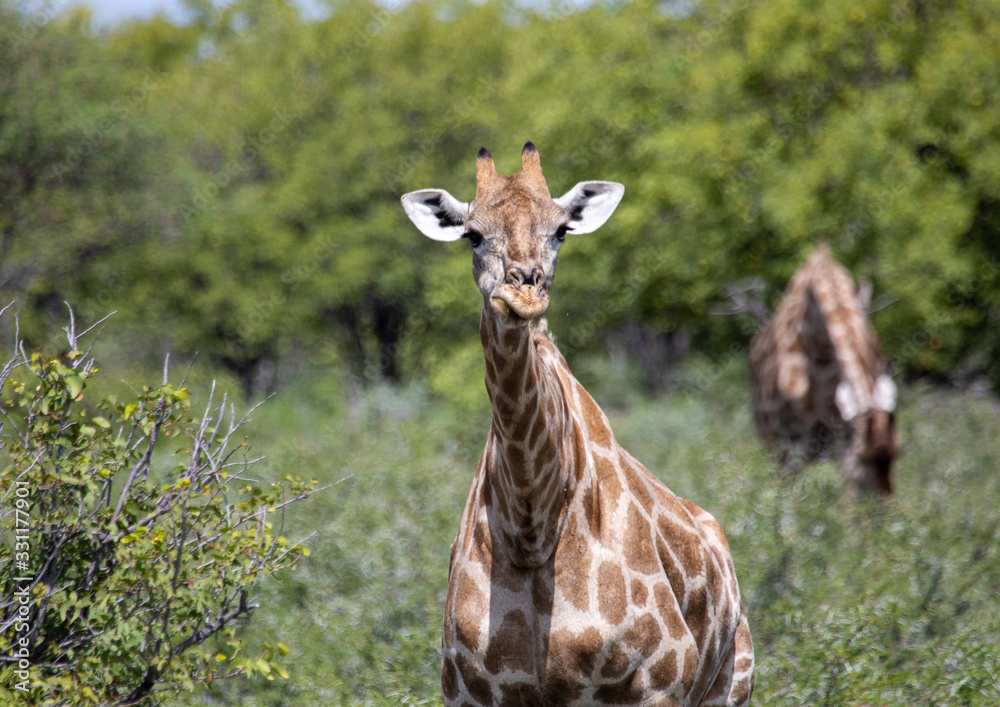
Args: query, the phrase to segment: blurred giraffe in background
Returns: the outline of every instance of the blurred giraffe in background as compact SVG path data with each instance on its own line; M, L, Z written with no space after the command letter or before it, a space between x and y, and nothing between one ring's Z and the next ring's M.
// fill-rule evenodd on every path
M750 365L754 418L759 435L773 448L781 450L782 461L789 466L812 461L840 446L840 437L845 426L847 439L841 450L841 466L847 480L860 492L892 494L891 467L901 448L895 425L896 388L886 371L887 362L849 272L834 260L827 245L821 244L789 281L782 301L769 323L755 336L750 349Z
M550 196L534 146L529 142L522 151L522 170L509 177L497 174L489 151L479 150L475 202L463 204L443 190L421 190L402 197L405 212L424 234L436 240L467 239L472 250L474 276L483 298L480 332L493 417L451 554L442 646L442 691L446 705L748 705L755 675L752 642L727 541L716 519L693 503L677 497L618 444L601 409L572 374L540 317L547 308L558 252L566 235L588 234L603 225L621 200L625 188L611 182L583 182L556 200Z

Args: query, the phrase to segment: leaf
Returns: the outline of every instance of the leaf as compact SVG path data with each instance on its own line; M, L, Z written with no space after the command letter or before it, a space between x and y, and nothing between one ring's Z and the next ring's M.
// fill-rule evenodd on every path
M71 398L76 400L79 396L84 387L84 381L78 374L72 373L65 376L65 381L69 389Z

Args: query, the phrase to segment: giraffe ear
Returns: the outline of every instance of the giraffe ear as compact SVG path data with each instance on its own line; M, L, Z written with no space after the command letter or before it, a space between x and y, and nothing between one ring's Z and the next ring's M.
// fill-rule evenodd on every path
M896 409L897 387L889 376L882 374L876 380L873 392L873 403L876 408L885 412L892 412Z
M578 234L591 233L603 225L610 217L620 202L624 194L624 186L615 182L592 181L579 183L564 195L554 200L569 213L570 220L566 227L568 232Z
M842 380L838 385L835 392L835 403L842 418L845 422L849 422L856 417L859 412L859 404L853 387L846 380Z
M469 211L469 205L458 201L446 191L438 189L427 189L408 193L401 198L402 206L413 223L425 236L438 241L452 241L460 239L465 230L464 223Z

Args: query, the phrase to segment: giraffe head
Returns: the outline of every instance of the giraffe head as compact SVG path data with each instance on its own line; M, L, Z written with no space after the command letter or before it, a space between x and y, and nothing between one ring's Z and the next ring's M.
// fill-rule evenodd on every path
M895 425L896 386L888 375L882 374L876 378L871 395L871 405L864 407L859 405L857 396L849 383L842 381L836 388L835 401L841 415L850 428L851 444L847 453L856 456L855 462L861 466L862 476L866 485L886 496L891 495L893 491L891 469L894 461L901 451L901 446Z
M625 189L621 184L601 181L580 182L557 200L551 197L543 175L537 150L529 141L522 150L522 170L510 176L499 175L495 170L491 154L484 147L478 152L476 196L472 203L461 203L445 190L429 189L412 192L402 196L402 204L409 217L424 235L438 241L468 240L473 252L473 274L485 301L506 325L521 326L543 314L547 308L559 250L566 235L590 233L605 223L620 202Z

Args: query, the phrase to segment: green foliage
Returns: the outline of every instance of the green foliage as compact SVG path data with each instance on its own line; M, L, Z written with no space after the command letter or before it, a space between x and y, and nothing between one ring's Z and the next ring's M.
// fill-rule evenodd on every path
M179 488L180 457L142 452L184 440L187 455L202 449L181 388L163 385L99 406L87 357L29 359L4 393L10 419L8 493L20 473L46 474L33 512L65 524L44 552L77 553L33 599L46 609L32 664L54 666L44 680L78 687L73 699L155 670L158 688L241 670L254 676L249 684L221 681L200 689L245 704L381 704L436 702L438 625L448 551L488 419L475 328L481 304L463 244L434 244L419 236L398 206L401 193L434 185L471 200L476 148L488 146L502 172L513 172L524 140L536 142L554 195L585 179L620 180L627 195L611 222L595 235L567 238L547 320L584 383L608 402L625 445L680 493L716 512L729 532L757 636L759 700L767 704L996 704L996 599L996 409L990 402L918 389L904 396L901 417L909 453L900 463L899 497L884 510L845 506L833 465L781 482L751 437L742 369L754 322L711 315L731 282L759 276L771 307L808 251L824 239L858 278L874 284L875 325L898 370L967 382L984 376L1000 387L1000 4L789 0L682 3L468 3L446 0L387 6L363 0L329 2L329 18L308 22L283 0L191 1L195 20L176 27L161 17L94 32L85 11L27 13L22 3L0 2L0 295L19 301L21 336L49 351L64 298L78 303L89 322L118 306L129 334L120 354L141 365L162 350L198 351L232 372L247 394L274 387L276 363L310 373L264 410L263 444L278 451L260 473L273 482L308 468L326 484L353 472L343 507L313 507L303 523L322 532L315 564L275 578L262 599L282 608L241 635L230 622L209 641L172 656L202 617L240 609L240 582L254 577L246 555L283 536L274 529L213 540L219 561L185 529L197 518L220 528L224 503L249 526L238 504L275 505L280 486L246 495L217 475ZM697 355L674 374L680 392L655 403L633 394L634 370L603 365L602 343L635 322L653 330L690 332ZM164 551L185 547L209 564L182 565L175 578L205 591L177 591ZM141 517L171 499L190 498L188 517L177 505L140 531ZM169 608L168 626L138 620L147 608ZM296 681L273 681L273 661L296 669ZM115 602L93 599L93 587L117 591ZM383 377L407 383L397 390L370 385ZM29 450L60 455L32 466ZM418 381L450 404L439 411ZM0 334L14 338L10 318L0 321ZM99 636L81 647L87 626Z
M600 233L567 240L549 318L562 343L585 353L633 322L661 331L686 330L703 354L747 343L755 325L709 315L733 281L763 277L770 306L810 249L824 239L856 276L874 284L875 323L898 370L1000 382L1000 213L999 6L995 0L953 4L788 1L592 4L583 10L552 4L429 2L390 7L358 0L330 3L328 19L306 21L283 0L239 0L218 8L200 3L195 22L178 28L159 17L94 34L83 14L31 19L3 0L5 42L0 42L0 214L3 292L20 300L24 333L34 342L44 337L64 298L81 303L85 316L120 306L138 342L202 352L237 375L247 393L273 388L275 363L305 359L339 365L361 381L437 376L462 366L480 303L462 244L434 244L418 236L398 206L402 192L435 185L472 199L475 150L488 145L503 172L513 172L524 140L539 144L553 194L583 179L614 179L627 185L626 200Z
M734 354L717 360L693 359L679 371L675 392L659 400L648 400L616 370L592 361L585 367L590 389L613 388L599 398L621 443L672 489L714 513L727 532L754 636L758 670L755 705L994 705L1000 700L998 664L1000 541L1000 442L992 432L1000 421L1000 410L992 399L925 388L902 388L899 419L907 451L896 468L897 494L890 503L857 504L844 496L845 485L835 462L811 467L796 478L782 479L756 439L751 420L744 358ZM287 664L296 666L291 681L223 681L179 697L177 704L227 703L260 706L439 704L441 624L449 554L489 421L489 407L470 410L438 402L419 387L376 386L352 402L342 401L324 374L298 382L261 411L264 436L256 441L275 463L268 473L277 476L298 468L317 468L322 484L352 473L332 497L316 497L294 521L318 532L309 561L263 591L276 608L241 635L248 644L296 635Z
M149 175L160 169L151 165L162 149L161 137L151 130L146 115L150 105L166 98L161 67L139 64L104 45L89 29L89 16L82 9L56 16L59 5L44 5L31 14L18 12L16 3L0 0L0 63L5 67L0 82L0 246L3 293L20 301L20 334L33 346L50 344L50 336L57 337L64 298L80 302L80 312L93 322L132 293L137 278L133 257L137 246L149 238L161 213Z
M254 464L247 440L238 435L246 419L237 420L227 401L192 420L188 389L167 384L145 388L131 399L87 401L87 384L98 371L92 360L78 350L71 330L69 354L55 359L39 353L11 360L3 373L6 467L0 482L3 495L0 582L0 650L6 657L17 653L29 664L0 666L0 697L41 705L151 704L154 692L193 688L196 683L235 674L289 677L281 658L289 650L281 641L248 647L235 633L236 623L248 620L260 603L247 592L260 578L293 566L308 550L284 536L284 507L311 494L315 487L290 476L266 488L253 484L246 475ZM221 648L207 649L202 644L214 636Z

